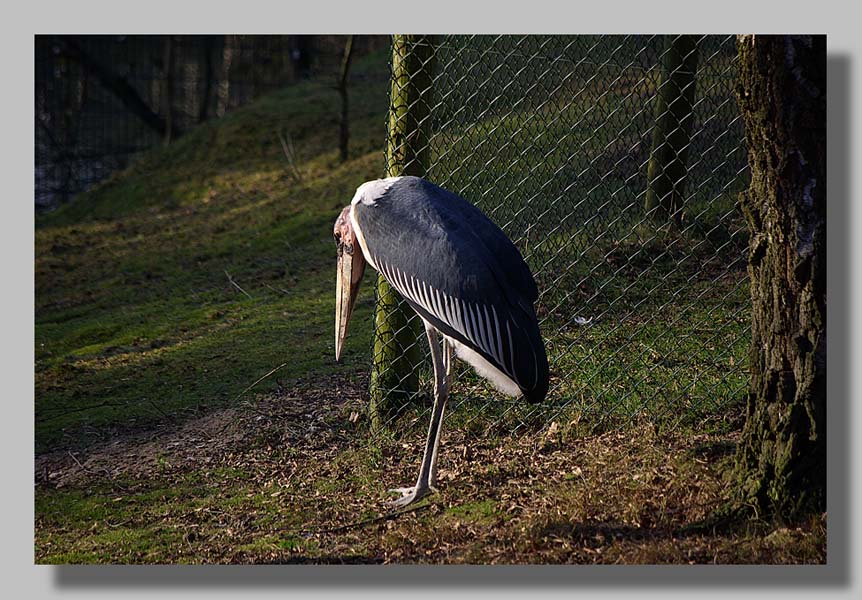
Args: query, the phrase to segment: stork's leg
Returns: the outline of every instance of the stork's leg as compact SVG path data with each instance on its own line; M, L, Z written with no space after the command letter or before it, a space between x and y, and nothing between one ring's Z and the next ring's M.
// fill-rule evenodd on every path
M436 486L437 480L437 469L438 449L442 431L442 423L449 391L452 387L453 380L452 377L454 371L453 364L453 359L454 349L444 337L443 344L443 360L445 376L445 393L441 410L440 421L440 425L437 430L436 438L434 442L430 476L430 485L432 489Z
M424 497L433 491L432 484L432 473L436 473L437 446L439 442L443 415L447 398L447 382L441 346L438 333L431 325L426 322L426 331L431 350L434 373L434 401L425 449L419 475L415 486L411 488L398 488L390 491L401 493L402 497L389 503L396 507L406 506Z
M444 336L443 343L443 361L446 380L447 390L451 389L451 377L453 369L453 348Z

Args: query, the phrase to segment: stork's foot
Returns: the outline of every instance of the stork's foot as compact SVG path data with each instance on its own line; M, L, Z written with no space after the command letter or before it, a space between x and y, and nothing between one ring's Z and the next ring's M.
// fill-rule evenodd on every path
M410 487L395 488L388 491L391 493L400 494L400 498L387 502L387 505L393 508L402 508L410 505L418 501L436 491L433 487L426 486L422 487L418 486L412 486Z

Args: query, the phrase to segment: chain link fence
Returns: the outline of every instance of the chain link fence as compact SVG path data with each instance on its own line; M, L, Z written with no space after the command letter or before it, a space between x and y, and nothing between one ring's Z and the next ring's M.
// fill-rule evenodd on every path
M530 265L541 293L536 307L551 366L550 392L544 404L535 407L497 393L460 362L446 424L480 431L545 427L553 422L605 429L646 418L662 425L719 418L744 394L747 383L748 308L745 223L734 204L748 177L743 131L734 96L737 57L734 36L398 36L394 37L385 174L420 174L476 204L512 238ZM35 195L37 209L57 206L126 165L144 149L173 141L183 133L286 84L303 78L338 73L344 49L343 36L36 36ZM372 417L389 431L426 427L432 380L427 342L419 318L381 280L378 292L372 375ZM358 56L378 49L387 39L356 35Z
M541 292L536 306L551 368L550 392L539 407L500 395L461 362L450 397L447 425L482 433L554 426L584 427L592 431L648 420L664 427L728 419L728 410L743 398L748 380L749 305L746 274L747 234L743 217L736 208L736 196L747 186L748 172L743 130L734 95L737 61L734 36L398 36L394 37L386 173L421 175L475 203L511 237L529 264ZM378 292L372 375L372 418L392 431L426 427L432 386L429 352L421 321L381 279Z

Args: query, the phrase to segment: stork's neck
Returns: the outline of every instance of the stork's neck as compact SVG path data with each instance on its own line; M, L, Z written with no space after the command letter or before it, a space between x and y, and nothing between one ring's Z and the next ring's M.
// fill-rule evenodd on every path
M367 263L371 265L375 270L379 270L372 257L369 251L363 234L358 225L355 215L355 208L356 202L354 201L348 208L350 209L348 214L352 232L359 244L359 247Z

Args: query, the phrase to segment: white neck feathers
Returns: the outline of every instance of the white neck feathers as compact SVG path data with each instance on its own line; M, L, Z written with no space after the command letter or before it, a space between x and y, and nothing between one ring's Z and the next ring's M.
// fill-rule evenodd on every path
M353 205L360 203L367 205L374 205L376 201L398 181L402 177L388 177L390 178L379 179L366 182L360 185L357 189L351 203Z

